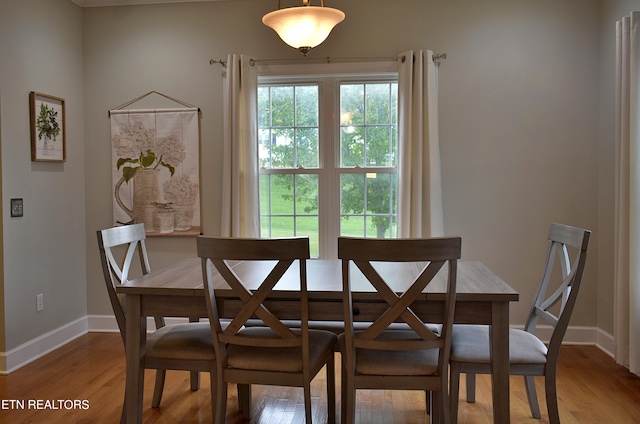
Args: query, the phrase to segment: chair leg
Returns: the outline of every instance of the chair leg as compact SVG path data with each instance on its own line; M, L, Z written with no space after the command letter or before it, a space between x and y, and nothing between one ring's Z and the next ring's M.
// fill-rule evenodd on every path
M341 418L340 423L347 423L346 418L347 414L346 407L346 399L347 395L346 384L346 370L343 363L340 368L341 370L341 394L340 398L341 400Z
M443 392L439 391L431 392L431 413L429 417L429 422L432 424L444 424L450 422L448 416L445 420L444 413L445 415L445 409L448 411L448 404L446 409L444 403Z
M341 423L348 424L353 424L355 421L355 411L356 393L354 377L349 375L349 373L343 365L342 370L342 379L341 383L342 387L341 391L342 395L341 399L342 403L342 418Z
M251 419L252 412L251 407L251 385L247 384L237 384L238 397L239 409L243 415L243 419L247 420Z
M459 402L460 380L460 364L453 362L450 365L450 394L449 398L450 422L453 424L457 424Z
M533 417L539 419L541 417L537 395L534 376L524 376L525 387L528 400L531 412Z
M312 423L311 406L311 386L310 388L311 383L306 377L305 379L303 388L304 394L304 398L305 420L306 423Z
M237 384L238 407L240 412L242 412L246 411L250 416L251 400L251 386L244 384Z
M126 405L123 401L123 407L121 413L121 415L120 424L126 424Z
M449 424L451 421L450 398L449 385L449 380L444 376L441 382L439 396L439 410L438 419L441 424Z
M190 385L191 391L196 391L199 389L200 383L200 373L197 371L191 371L190 374Z
M430 406L431 400L431 392L429 391L425 391L426 409L426 413L430 415L431 413L431 404Z
M158 369L156 372L156 377L153 396L152 401L152 408L158 408L160 404L163 392L164 384L165 380L166 370Z
M549 416L549 420L550 424L560 424L559 410L558 405L557 395L556 374L555 369L551 371L547 370L547 374L545 377L545 386L547 407Z
M327 407L328 417L327 422L330 424L335 423L336 408L335 405L336 392L335 389L335 358L333 354L330 359L327 363L326 370L327 396Z
M215 422L216 418L216 410L217 388L217 379L216 374L217 372L215 362L210 368L210 386L211 404L212 422Z
M475 403L476 385L476 374L474 373L466 373L466 380L467 402L470 403Z
M227 397L228 385L226 381L223 381L223 377L221 375L217 375L216 380L217 380L216 384L215 415L214 424L224 424L226 421L226 413Z

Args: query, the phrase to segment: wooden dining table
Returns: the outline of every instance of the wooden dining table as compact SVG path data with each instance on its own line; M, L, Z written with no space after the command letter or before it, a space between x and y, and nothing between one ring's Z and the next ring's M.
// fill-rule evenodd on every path
M127 423L141 423L144 385L144 370L143 366L148 316L187 317L193 321L207 316L200 258L188 258L118 286L115 292L126 295L126 338L125 342L126 362L125 413ZM455 323L490 324L492 359L492 379L494 423L510 423L509 363L509 303L518 300L520 294L480 262L458 260L455 317ZM307 263L309 302L309 319L316 321L343 321L341 260L311 259ZM446 274L443 268L412 308L417 315L426 322L439 323L442 319ZM271 300L268 308L282 319L295 319L299 314L299 291L291 283L298 272L291 268L276 287L276 297ZM352 284L354 320L372 321L373 311L385 306L364 278L356 275ZM417 270L416 265L381 264L378 271L396 292L401 293ZM217 306L221 316L231 318L241 306L240 302L219 274L214 283ZM234 271L246 281L254 274L260 282L270 269L269 264L253 262L234 263Z

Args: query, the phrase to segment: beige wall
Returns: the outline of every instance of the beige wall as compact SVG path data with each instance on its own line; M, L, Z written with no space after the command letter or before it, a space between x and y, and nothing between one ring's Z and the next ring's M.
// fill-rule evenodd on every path
M612 334L613 135L612 130L613 71L610 64L614 21L632 9L640 9L640 1L558 0L459 0L452 2L429 0L351 0L327 3L342 8L348 17L310 57L388 57L406 49L430 49L448 56L440 68L440 129L446 233L463 236L463 258L481 260L520 291L522 302L512 308L512 324L522 323L539 277L545 249L546 228L551 220L591 228L594 233L584 287L571 325L597 326ZM35 311L34 294L46 287L66 286L82 299L64 299L50 305L61 314L49 327L70 321L86 307L89 315L112 314L102 280L94 231L111 225L110 143L108 110L153 89L200 107L204 233L214 235L218 233L222 126L222 67L209 65L209 59L225 59L228 53L244 53L260 58L299 58L300 54L284 45L259 19L275 5L259 0L242 0L120 7L76 8L70 1L31 1L0 5L0 86L2 117L2 178L4 210L10 197L24 197L28 216L21 220L4 217L5 279L5 310L8 348L45 332ZM75 139L72 154L82 155L57 168L35 166L29 161L26 95L31 89L64 96L73 107ZM148 244L153 268L196 253L194 239L152 238ZM31 42L43 16L56 18L56 30L46 49ZM65 59L44 71L33 71L37 57L52 48ZM62 230L75 236L53 254ZM72 278L59 270L60 264L72 269ZM29 239L39 240L42 246L32 247ZM82 48L82 64L78 64L78 48ZM53 186L55 195L42 197Z
M600 12L598 1L479 1L352 0L338 4L348 15L323 45L311 52L310 57L387 57L408 49L430 49L448 56L440 68L440 128L446 233L463 236L463 258L481 260L519 290L524 301L512 308L512 323L522 323L541 271L547 226L553 220L594 229L595 235L584 288L573 324L596 327L598 211L598 68ZM207 234L217 234L219 215L222 122L220 66L209 66L209 58L225 58L228 52L251 54L259 58L301 57L285 45L259 20L273 5L259 0L84 9L85 83L87 144L87 187L87 232L110 225L110 187L108 159L109 145L108 109L154 89L199 106L202 110L203 205L204 229ZM96 251L88 248L88 308L90 314L109 314L109 306L100 277ZM194 253L194 240L155 239L150 242L150 254L155 265Z
M2 144L2 214L4 261L3 283L4 343L7 351L86 316L85 191L84 164L85 158L82 36L82 9L67 0L0 1L0 92ZM35 91L64 98L66 103L67 159L65 163L31 162L29 119L29 91ZM24 218L11 218L9 212L9 198L24 198ZM44 295L44 310L36 313L36 296L39 292Z

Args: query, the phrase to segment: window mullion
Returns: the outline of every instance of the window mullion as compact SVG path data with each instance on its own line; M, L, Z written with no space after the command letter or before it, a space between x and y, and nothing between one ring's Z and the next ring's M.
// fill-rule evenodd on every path
M321 80L320 89L320 171L319 196L320 220L319 224L321 245L320 258L337 258L337 238L339 234L340 222L339 210L340 196L339 190L335 189L339 184L339 176L336 166L336 137L337 137L335 120L336 114L334 109L337 103L334 82L333 78L325 78Z

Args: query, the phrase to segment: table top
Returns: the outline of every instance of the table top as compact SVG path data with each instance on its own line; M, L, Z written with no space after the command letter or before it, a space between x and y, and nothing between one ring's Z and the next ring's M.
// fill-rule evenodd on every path
M196 257L182 260L116 287L117 293L140 295L203 296L203 285L201 259ZM474 261L457 261L457 280L456 301L517 301L520 294L480 262ZM341 260L312 259L307 261L308 290L310 299L342 299L342 289ZM378 263L374 266L385 280L394 282L394 289L399 292L413 281L420 269L416 264ZM261 281L270 269L271 263L237 262L234 266L234 271L244 278L250 275ZM446 279L446 264L425 291L425 298L435 300L443 296ZM352 292L362 299L373 294L373 289L359 272L352 272ZM297 287L288 286L288 276L297 277L297 264L293 264L276 288L284 298L297 291ZM234 296L220 275L216 275L214 285L217 297Z

